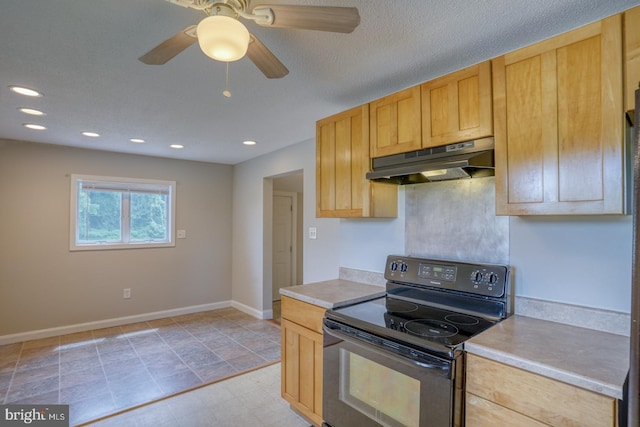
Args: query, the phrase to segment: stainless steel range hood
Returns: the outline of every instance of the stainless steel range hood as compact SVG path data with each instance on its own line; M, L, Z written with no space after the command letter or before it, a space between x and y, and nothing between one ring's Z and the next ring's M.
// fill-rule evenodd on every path
M377 158L372 159L372 171L365 174L368 180L404 185L437 181L493 176L495 167L494 158L494 137L489 137L481 139L431 148L423 149L411 152Z

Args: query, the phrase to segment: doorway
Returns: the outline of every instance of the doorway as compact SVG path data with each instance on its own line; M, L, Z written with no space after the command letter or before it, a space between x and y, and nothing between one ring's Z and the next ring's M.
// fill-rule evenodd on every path
M302 242L303 206L303 172L294 172L286 175L273 178L272 231L272 308L274 320L279 320L280 314L280 288L292 286L301 284L303 275L302 268L303 263Z

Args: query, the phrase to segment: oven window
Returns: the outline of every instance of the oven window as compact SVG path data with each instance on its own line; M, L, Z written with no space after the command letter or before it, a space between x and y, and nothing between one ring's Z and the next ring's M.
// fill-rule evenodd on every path
M420 381L416 379L341 348L340 353L340 383L339 396L340 400L384 426L393 427L418 427L420 418Z

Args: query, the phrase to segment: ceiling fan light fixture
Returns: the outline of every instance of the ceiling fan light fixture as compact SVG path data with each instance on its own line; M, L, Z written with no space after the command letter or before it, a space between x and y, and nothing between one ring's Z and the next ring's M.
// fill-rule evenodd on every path
M246 27L240 22L232 17L221 15L213 15L202 20L197 27L197 37L200 48L205 54L215 60L226 62L230 62L238 60L245 56L247 51L250 39L250 34Z

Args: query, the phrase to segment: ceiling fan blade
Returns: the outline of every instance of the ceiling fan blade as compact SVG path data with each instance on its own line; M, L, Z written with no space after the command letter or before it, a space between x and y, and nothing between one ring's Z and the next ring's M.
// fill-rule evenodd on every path
M248 46L247 55L251 60L262 72L266 77L271 79L276 78L281 78L287 75L289 71L275 56L254 34L250 34L250 42Z
M160 44L139 58L140 61L149 65L159 65L164 64L197 41L195 30L196 26L195 24L184 29Z
M269 8L273 16L273 23L268 23L261 20L256 20L257 24L268 27L292 28L345 33L350 33L360 24L360 17L356 7L309 6L283 5L261 5L253 9L253 14L260 15L260 10L267 11Z

